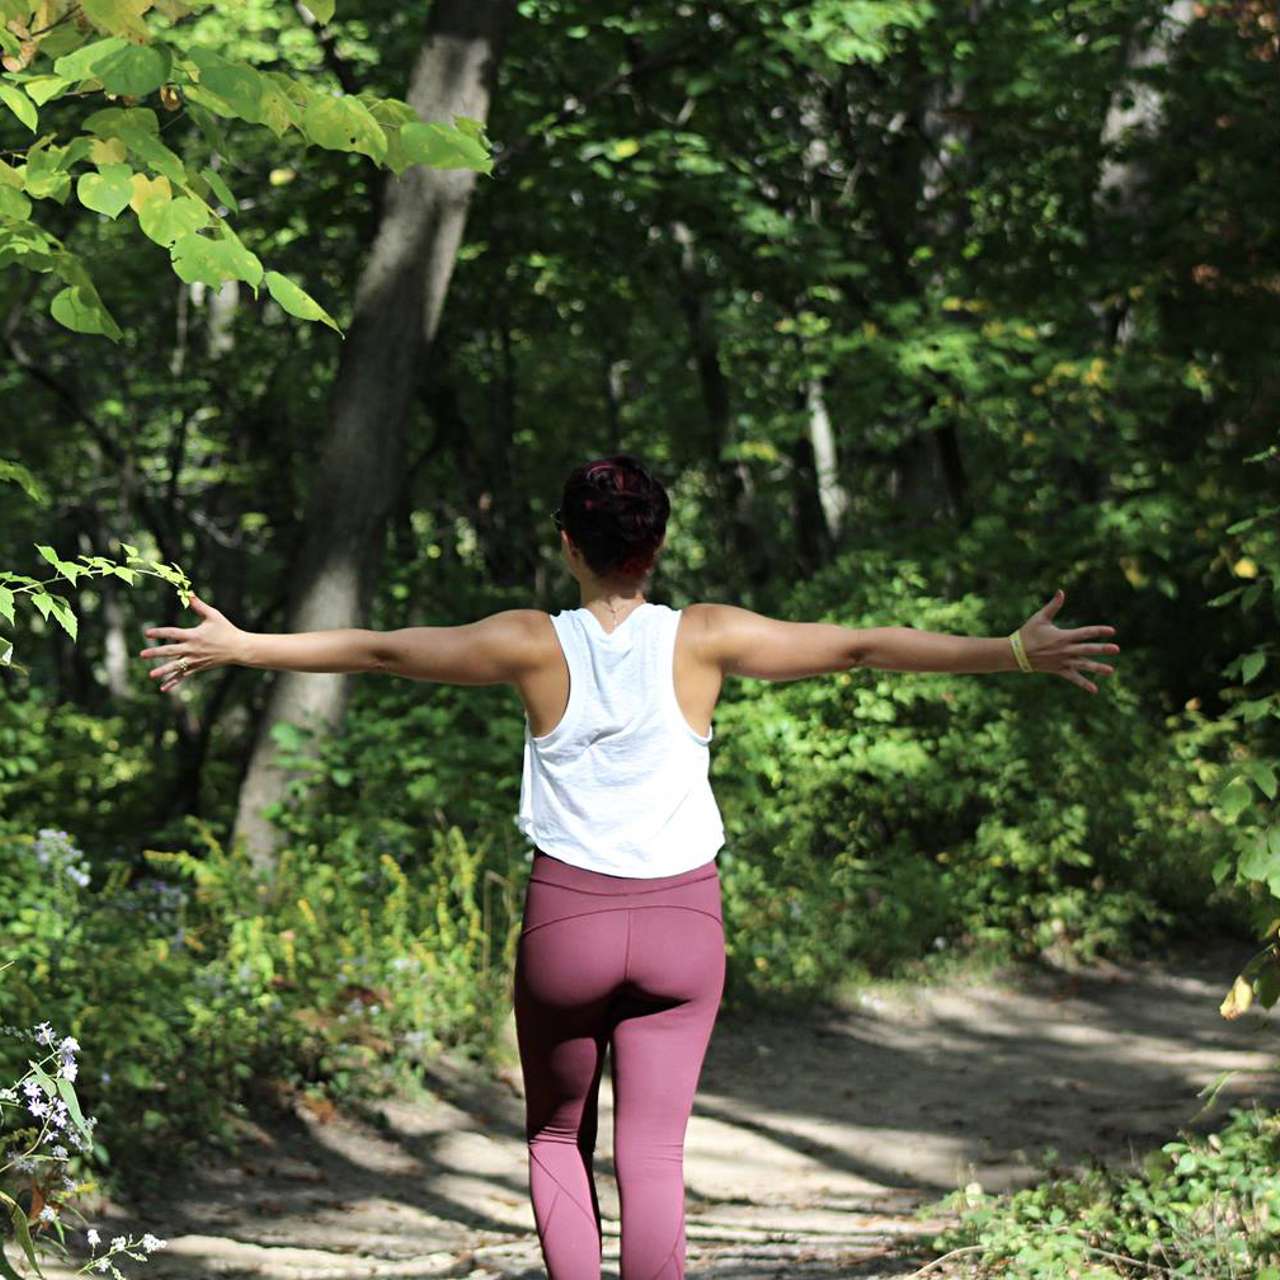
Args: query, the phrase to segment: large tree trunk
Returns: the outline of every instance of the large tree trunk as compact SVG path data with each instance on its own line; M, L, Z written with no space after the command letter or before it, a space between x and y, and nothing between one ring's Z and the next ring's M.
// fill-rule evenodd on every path
M386 525L405 471L405 420L423 359L435 337L477 175L471 171L414 168L388 181L378 231L357 287L355 307L331 401L329 424L306 515L297 563L293 566L285 623L289 632L366 626ZM424 43L412 73L407 100L424 120L451 122L455 114L486 120L501 49L514 0L436 0L431 9ZM241 787L233 838L243 839L255 867L273 868L279 833L263 813L283 798L291 775L275 763L275 727L286 724L331 734L343 720L348 694L348 678L338 674L283 672L276 677Z
M1117 149L1134 138L1157 133L1163 125L1164 110L1163 93L1144 78L1168 64L1172 48L1195 17L1196 6L1192 0L1170 0L1153 23L1138 25L1128 33L1123 48L1122 70L1113 89L1101 135L1103 159L1098 178L1095 213L1097 230L1094 241L1103 253L1118 259L1140 251L1131 241L1136 227L1147 215L1149 200L1146 167L1134 158L1116 154ZM1119 302L1092 304L1107 343L1119 348L1126 345L1130 336L1130 312L1127 298Z

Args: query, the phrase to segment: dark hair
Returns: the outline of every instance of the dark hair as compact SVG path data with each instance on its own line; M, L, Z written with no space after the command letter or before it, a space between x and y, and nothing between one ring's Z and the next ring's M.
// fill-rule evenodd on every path
M600 576L642 577L651 570L664 535L671 506L665 489L638 458L626 452L585 462L567 477L556 523L566 530L593 572Z

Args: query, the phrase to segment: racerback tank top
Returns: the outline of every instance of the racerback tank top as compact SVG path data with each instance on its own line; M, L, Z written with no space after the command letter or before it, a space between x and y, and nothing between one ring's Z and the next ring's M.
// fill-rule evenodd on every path
M677 874L711 861L724 843L724 827L709 781L709 746L715 731L701 736L689 725L677 701L674 680L675 640L681 612L646 600L609 633L585 606L550 616L569 668L570 686L566 710L556 727L540 737L532 736L526 715L522 780L517 826L540 850L572 865L616 876L654 878Z

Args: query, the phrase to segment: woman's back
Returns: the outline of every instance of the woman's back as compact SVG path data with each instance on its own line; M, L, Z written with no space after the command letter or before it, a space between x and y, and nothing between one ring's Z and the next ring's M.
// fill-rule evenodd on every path
M683 612L645 600L609 633L587 607L565 610L549 617L568 675L567 704L558 722L544 734L534 737L527 717L518 826L541 850L570 864L613 875L651 878L673 875L708 862L724 843L724 826L709 783L709 745L715 730L700 735L682 712L675 684L676 644Z

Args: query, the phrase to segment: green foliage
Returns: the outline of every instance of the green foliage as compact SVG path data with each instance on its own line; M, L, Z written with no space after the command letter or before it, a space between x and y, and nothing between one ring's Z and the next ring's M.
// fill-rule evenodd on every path
M314 77L259 66L205 44L209 32L227 35L213 0L169 0L128 5L111 0L4 0L0 101L30 139L0 160L0 269L12 265L58 277L64 284L49 306L52 316L71 331L119 340L123 333L90 277L85 257L41 224L32 201L65 205L73 188L83 208L113 220L131 207L145 236L169 248L173 271L187 283L244 282L256 293L266 273L258 256L243 245L226 216L237 202L209 160L235 158L219 120L235 121L326 150L361 154L399 174L412 164L490 171L491 163L483 129L473 120L422 123L404 101L367 92L337 95ZM338 327L333 318L296 283L273 269L267 282L272 296L288 314ZM153 97L167 118L162 128L155 109L140 104ZM117 102L84 115L72 108ZM315 17L323 23L333 16L330 3ZM40 118L50 103L53 128ZM302 18L289 10L293 24L305 32ZM255 13L245 13L245 30L252 30ZM268 0L247 7L270 12Z
M137 547L121 543L128 559L125 565L104 556L81 554L76 561L64 561L52 546L37 544L35 549L56 571L55 578L42 580L7 570L0 570L0 616L11 626L16 625L16 606L26 601L46 619L52 616L73 641L77 638L78 624L76 613L65 596L47 589L52 583L64 580L75 586L81 578L91 579L95 576L112 575L133 586L139 577L148 576L158 577L174 586L185 606L191 582L177 564L166 565L138 554ZM0 636L0 667L12 664L14 648L13 643Z
M936 1249L977 1248L966 1259L973 1277L1016 1275L1022 1280L1057 1280L1066 1275L1109 1280L1124 1280L1158 1273L1208 1280L1247 1275L1253 1280L1280 1280L1280 1114L1256 1107L1232 1109L1224 1126L1206 1136L1185 1134L1122 1171L1096 1165L1078 1177L1054 1178L1008 1195L988 1195L977 1183L951 1194L936 1206L921 1207L924 1214L940 1208L959 1210L960 1222L933 1240Z
M1275 621L1280 621L1280 540L1275 521L1280 507L1270 506L1228 527L1227 534L1240 538L1239 557L1231 562L1232 572L1246 581L1214 598L1209 604L1220 607L1232 604L1244 611L1269 611L1265 633L1268 638L1230 663L1223 672L1240 680L1223 692L1229 704L1224 717L1238 735L1230 775L1217 792L1218 811L1234 836L1233 847L1214 866L1214 882L1229 880L1249 886L1254 892L1258 927L1266 945L1253 957L1236 980L1222 1005L1222 1014L1231 1019L1245 1012L1255 999L1267 1009L1280 1000L1280 825L1276 810L1277 774L1280 769L1280 685L1274 680L1274 662L1269 680L1261 686L1253 684L1278 654L1273 639ZM1280 450L1274 446L1248 460L1256 464L1276 461Z
M730 689L718 712L713 776L726 818L728 845L722 854L734 978L757 989L822 991L856 967L883 974L938 947L987 947L1020 955L1059 954L1085 960L1157 943L1188 917L1233 910L1211 885L1210 869L1229 838L1210 820L1210 783L1219 769L1221 732L1201 720L1152 722L1136 685L1115 678L1105 699L1080 699L1044 680L1025 681L1015 674L977 678L854 669L828 679ZM943 599L917 565L867 548L795 591L788 614L861 626L908 625L954 633L1002 635L1019 607L1014 600Z
M357 857L312 847L287 851L270 893L242 854L226 850L197 821L201 851L147 851L150 876L110 858L89 860L61 829L5 835L0 860L0 924L13 964L0 987L0 1022L20 1024L46 1016L96 1048L97 1079L85 1083L85 1094L102 1119L99 1158L123 1159L140 1133L182 1155L207 1142L231 1141L232 1119L255 1079L285 1090L367 1095L391 1087L444 1047L483 1055L491 1046L509 1005L508 986L518 919L516 885L486 866L483 848L468 845L455 826L427 831L414 871L367 845ZM14 1067L20 1048L0 1038L0 1076Z

